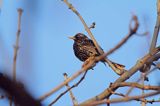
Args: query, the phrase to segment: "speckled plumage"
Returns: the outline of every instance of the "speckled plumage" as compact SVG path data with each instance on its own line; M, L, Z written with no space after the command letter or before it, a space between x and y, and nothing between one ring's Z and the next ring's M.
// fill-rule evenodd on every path
M80 60L83 61L87 60L89 57L94 56L99 56L100 54L96 48L92 40L90 39L85 35L81 33L76 34L73 38L74 38L74 40L73 48L75 56Z
M100 54L94 44L92 40L90 39L85 35L81 33L79 33L74 36L69 38L71 39L75 40L74 41L73 47L74 53L77 58L82 61L86 61L89 57L99 56ZM114 72L116 72L118 75L122 75L124 72L124 68L125 66L111 61L111 60L105 58L102 60L100 61L103 62L105 65L105 62L112 68Z

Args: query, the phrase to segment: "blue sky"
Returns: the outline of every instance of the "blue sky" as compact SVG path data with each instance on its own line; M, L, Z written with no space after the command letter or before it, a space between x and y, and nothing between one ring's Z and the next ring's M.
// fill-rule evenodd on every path
M17 68L17 75L18 79L24 83L29 91L37 98L42 95L49 91L60 83L64 80L63 73L66 72L70 76L78 70L79 70L82 64L74 55L72 48L73 41L70 40L66 37L72 36L79 32L86 34L85 30L82 24L76 15L68 9L68 7L60 0L15 0L17 1L4 0L1 6L0 23L0 52L0 58L2 58L0 61L0 67L6 69L4 72L10 75L12 74L13 46L15 44L15 40L17 28L17 8L22 8L24 11L22 17L22 23L20 41L20 48L18 53ZM89 26L94 22L96 22L96 28L92 29L92 33L93 33L98 42L105 51L107 51L116 45L121 39L125 37L129 30L128 26L133 13L137 15L139 19L140 25L138 32L142 33L149 29L151 35L141 37L136 35L130 39L127 43L113 54L108 57L117 62L125 65L126 69L130 69L136 62L140 58L147 53L153 32L156 19L156 0L125 0L121 1L113 0L102 0L98 1L88 0L68 0L73 4L83 17L88 25ZM78 101L81 102L100 93L109 86L110 82L114 82L118 77L115 73L112 72L110 68L106 67L101 63L98 63L94 69L94 71L89 71L85 79L77 88L73 89L73 92ZM66 106L70 106L72 103L70 99L69 94L65 94L54 106L62 106L62 104ZM156 72L150 75L150 81L145 84L152 84L156 85L159 80ZM64 88L45 100L43 103L46 105L52 101L56 97L66 88ZM129 81L133 81L141 75L138 73L132 77ZM140 102L130 102L130 106L140 105ZM0 100L0 104L3 103L3 106L8 105L5 100ZM127 89L121 89L117 91L124 92ZM120 103L126 106L128 106L128 103ZM119 106L120 104L113 104L113 106ZM134 92L134 94L139 94L140 92ZM76 82L74 81L69 84L73 84ZM160 41L158 38L158 44Z

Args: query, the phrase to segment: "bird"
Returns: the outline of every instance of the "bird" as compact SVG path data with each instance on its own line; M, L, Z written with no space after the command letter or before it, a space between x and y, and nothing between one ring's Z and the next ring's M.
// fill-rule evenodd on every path
M73 46L73 50L75 55L79 60L84 62L85 61L91 57L93 57L100 56L101 54L96 47L92 40L88 38L85 34L81 33L78 33L74 36L68 37L73 40L74 40ZM103 64L107 63L115 72L115 70L117 71L116 67L117 69L117 67L119 68L118 72L116 72L119 76L120 75L122 74L121 68L125 67L124 66L124 65L119 64L111 61L111 60L104 58L106 59L101 60L101 62L105 63ZM102 51L104 50L100 47L100 48Z

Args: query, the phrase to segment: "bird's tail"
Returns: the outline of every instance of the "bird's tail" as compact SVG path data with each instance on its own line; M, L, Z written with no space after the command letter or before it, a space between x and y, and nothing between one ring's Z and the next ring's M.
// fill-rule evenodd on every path
M109 66L110 67L111 67L114 72L119 75L122 75L126 70L124 68L125 66L121 64L117 63L116 63L112 61L107 58L104 59L104 60Z

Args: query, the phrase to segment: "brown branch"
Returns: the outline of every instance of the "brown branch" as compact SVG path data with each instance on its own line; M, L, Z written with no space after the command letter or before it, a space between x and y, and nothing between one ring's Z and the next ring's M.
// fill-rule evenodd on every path
M70 95L73 105L74 106L76 106L78 103L76 99L71 90L69 84L66 84L67 89L70 89L69 91ZM69 78L68 77L67 73L64 73L64 76L65 80Z
M128 41L128 39L132 37L132 35L133 35L137 32L139 25L138 19L136 15L133 15L129 25L129 33L126 37L122 39L122 41L118 43L115 47L109 50L106 54L107 56L111 54L118 49L124 44ZM108 64L112 69L113 71L119 75L121 75L127 70L125 70L123 65L119 65L122 66L122 68L118 68L114 66L117 64L118 65L120 64L114 63L106 58L107 59L105 59ZM134 25L135 24L133 28L132 29L132 24L134 21Z
M40 97L39 100L42 101L43 100L57 91L67 84L69 82L73 80L83 73L84 72L88 71L87 70L91 69L93 64L95 64L95 59L93 59L86 65L84 66L86 67L83 67L78 71L66 80L65 81L61 83L50 91ZM66 92L68 92L67 90Z
M16 11L18 11L18 26L16 38L16 42L14 46L14 50L13 63L13 81L17 82L16 81L16 70L17 56L19 47L19 43L21 28L21 18L23 10L20 8ZM12 97L10 97L11 101L10 99L10 106L12 106Z
M155 67L151 70L147 72L146 72L144 77L146 78L147 76L148 75L157 69L159 69L159 68L156 64L155 66L157 67ZM127 96L133 91L134 87L130 87L125 95ZM138 82L136 83L140 82L142 79L142 77L141 77L134 82Z
M157 18L155 27L152 40L150 48L150 52L154 50L155 47L156 49L156 45L159 31L160 23L160 0L157 0Z
M152 40L149 51L151 53L156 47L157 40L159 32L160 22L160 0L157 0L157 14L156 25L155 26L153 35ZM150 70L151 66L151 65L148 64L142 68L141 71L142 72L146 72Z
M129 32L126 37L122 39L122 41L117 44L114 48L110 49L107 53L109 56L111 54L118 49L125 43L129 40L128 39L132 37L132 35L134 35L136 33L139 26L139 24L138 19L136 15L133 15L129 25ZM132 24L133 21L134 23L135 24L133 28L132 28L131 24Z
M91 31L90 30L90 29L87 25L83 18L78 11L74 8L72 4L67 1L69 0L62 0L69 8L70 9L76 14L82 23L86 31L92 40L94 44L98 50L100 54L103 54L104 53L102 49L100 47L93 35Z
M141 87L143 87L142 91L142 95L144 95L145 91L144 93L144 89L145 85L144 86L145 81L145 77L146 71L145 73L141 73L142 80L141 84L142 82L142 86ZM141 101L141 106L146 106L146 103L143 101ZM141 98L144 99L146 98ZM148 88L149 88L149 87L148 86ZM140 88L140 89L141 89L142 88Z
M154 96L158 94L160 94L160 91L155 91L157 92L153 92L142 95L134 96L119 98L115 98L110 100L106 99L100 101L96 101L91 103L88 103L87 106L95 106L102 104L115 103L125 102L134 100L143 101L147 101L144 99L140 99L143 98ZM86 106L87 105L80 105L82 106Z
M136 72L142 68L145 63L150 62L157 60L157 58L160 58L160 53L158 54L157 54L160 50L160 45L159 47L155 49L152 53L151 55L150 53L146 55L142 58L128 71L127 71L118 78L113 84L120 83L125 81L131 77L129 76L131 76L136 73ZM109 97L111 94L108 90L108 89L104 90L103 92L96 96L88 100L87 100L84 102L79 105L82 105L87 104L93 102L93 101L102 100ZM114 91L119 88L116 86L112 87L109 88L113 91Z
M110 87L113 86L111 87L115 86L122 87L129 86L134 88L138 88L144 90L153 90L160 91L160 86L153 86L141 84L129 82L122 82L120 83L116 83L115 85L111 84ZM112 95L113 94L127 98L128 96L121 93L117 93L113 91L112 91L109 89L108 88L109 93L110 91ZM136 100L138 99L135 100L140 101L143 103L140 105L144 105L148 102L152 102L150 101L145 100L147 99L142 98L140 99ZM144 94L145 93L141 94L144 95Z
M85 67L84 67L76 73L71 77L64 82L63 82L53 89L42 96L41 95L40 100L42 100L49 96L61 88L69 82L71 81L84 72L92 67L92 66L95 62L96 61L91 61L93 62L89 62L91 63ZM85 22L82 17L72 5L73 4L71 4L66 0L61 0L64 1L69 8L70 9L79 17L83 24L86 30L90 36L93 41L95 45L101 54L103 54L103 56L100 56L104 58L109 54L105 54L101 53L100 51L104 52L99 48L99 46L96 42L91 32ZM102 58L101 58L98 60L102 60Z
M139 98L139 99L133 99L137 101L141 101L141 102L144 102L146 104L146 103L150 103L151 104L155 102L160 102L160 100L154 100L153 98L152 100L147 100L147 99ZM121 93L113 92L113 91L111 91L112 94L117 95L122 97L127 98L128 96L125 95ZM110 100L110 101L113 101L113 99ZM143 94L144 95L144 94ZM129 97L130 98L130 97Z
M160 55L153 56L154 55L158 52L154 52L153 54L149 54L143 58L138 62L137 63L134 67L131 68L129 72L125 72L119 79L117 79L115 83L118 83L124 81L129 78L129 77L135 73L140 69L141 69L144 64L144 63L149 62L151 62L152 59L152 62L154 57L154 60L156 56L159 58ZM84 25L84 26L87 31L87 27L89 29L85 23L83 19L71 4L67 2L69 1L65 0L63 1L66 2L66 3L71 10L76 14L77 14L77 17L78 15L80 19ZM97 58L96 57L96 60L92 60L95 62L89 62L92 63L98 62L96 61L101 59L97 59L100 58L104 57L103 58L106 56L107 56L107 54L103 54L103 55ZM109 91L107 95L107 96L102 94L102 97L101 98L107 97L108 95L109 98L110 94ZM114 90L118 89L117 88L116 86L115 88L111 88ZM98 50L99 47L100 46L96 46ZM61 88L60 86L59 90ZM57 88L56 92L58 90ZM89 64L91 65L93 64ZM88 64L87 66L89 66ZM90 66L89 68L91 68ZM100 99L99 97L98 99ZM92 37L91 38L92 40Z
M75 84L73 85L69 88L60 94L54 101L49 104L49 106L51 106L55 103L65 94L73 88L78 86L84 79L88 71L85 71L84 75L83 75L79 81ZM44 97L42 100L45 99ZM66 78L66 80L67 80L67 79Z
M120 83L116 83L111 85L111 87L115 87L113 86L120 87L124 87L125 86L137 88L144 90L158 90L159 91L160 90L160 86L155 86L147 85L139 84L135 82L122 82Z
M105 59L103 58L107 56L107 53L104 53L103 55L96 57L92 58L92 60L90 60L88 64L83 67L78 71L70 77L65 81L61 83L50 91L40 97L39 100L41 101L43 100L57 91L67 84L69 82L73 80L84 72L92 68L93 65L99 61ZM114 82L117 83L122 82L126 80L140 69L141 69L142 66L147 62L155 61L156 60L160 58L160 53L156 55L154 55L160 51L160 46L156 48L152 53L153 54L148 54L146 55L138 61L136 65L132 67L129 71L127 71L119 78ZM110 91L109 93L106 89L104 92L105 93L101 93L98 98L101 99L103 99L105 96L106 95L110 96ZM97 97L96 97L94 98L93 98L85 102L88 102L96 100ZM112 91L114 91L118 88L112 88Z
M150 100L144 99L143 97L141 98L132 99L134 100L144 102L145 104L148 103L152 104L152 103L156 102L160 102L160 100L153 100L155 99ZM130 96L131 97L124 95L124 94L111 91L112 94L116 95L126 98L130 97L128 98L132 97ZM115 101L114 100L114 99L110 99L110 101ZM143 95L144 95L144 94L143 93ZM116 97L116 99L117 99L117 98ZM114 103L115 102L113 102L113 103Z
M18 26L16 39L16 43L14 47L14 51L13 64L13 80L16 81L16 65L17 57L19 46L19 40L21 29L21 18L23 10L20 8L16 11L18 11Z

